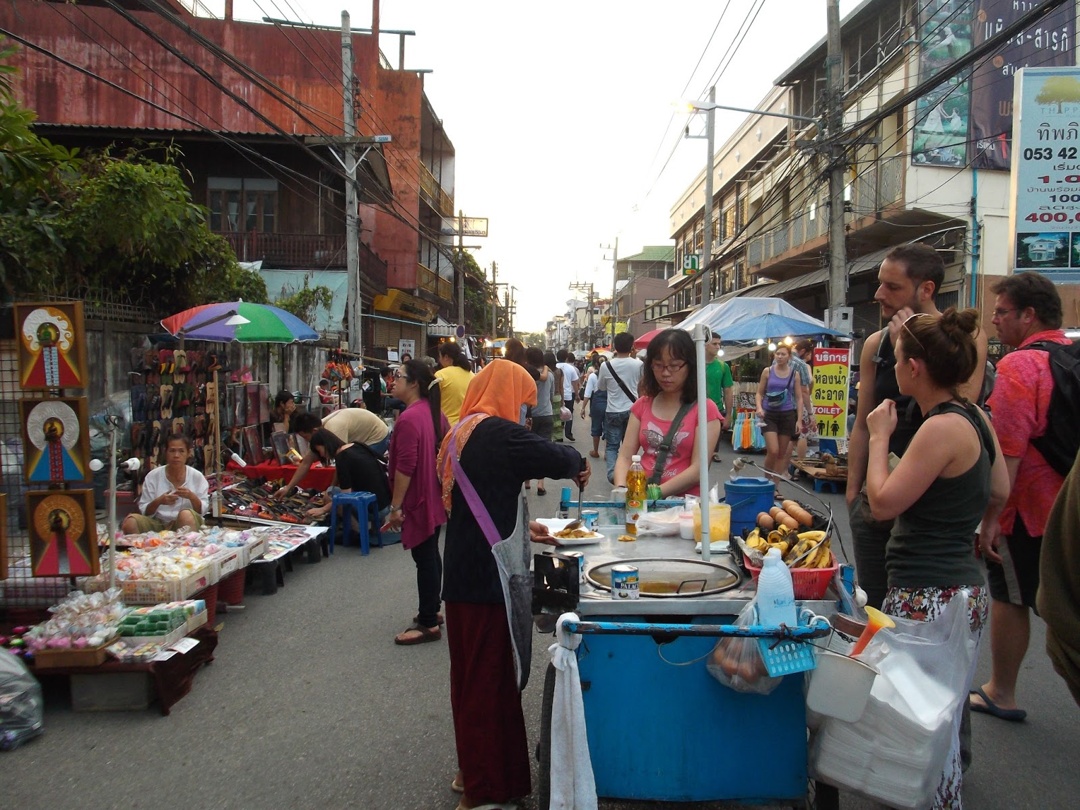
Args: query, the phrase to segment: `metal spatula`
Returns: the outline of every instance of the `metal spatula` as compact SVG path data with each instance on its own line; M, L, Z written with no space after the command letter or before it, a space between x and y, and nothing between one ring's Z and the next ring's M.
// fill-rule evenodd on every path
M579 487L579 490L577 502L577 515L575 520L565 526L562 531L571 531L578 528L583 524L582 515L582 504L583 488Z

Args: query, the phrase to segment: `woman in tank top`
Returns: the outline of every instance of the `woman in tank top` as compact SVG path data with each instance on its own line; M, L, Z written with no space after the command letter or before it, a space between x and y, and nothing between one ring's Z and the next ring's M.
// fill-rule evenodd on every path
M782 344L775 349L773 364L762 371L756 395L757 417L764 422L762 429L766 444L766 458L763 466L767 475L778 478L787 478L791 457L791 445L798 437L797 414L802 412L804 405L805 390L791 362L791 348Z
M914 399L925 417L901 459L890 472L889 440L898 423L896 402L887 398L866 418L870 435L866 486L871 511L876 520L896 519L886 550L888 589L882 610L894 616L933 622L957 593L967 595L970 626L976 644L986 619L988 603L982 571L974 557L975 538L980 522L996 520L1009 492L1009 478L998 442L984 413L959 396L957 387L970 377L978 362L975 339L980 312L951 308L939 317L924 313L915 314L902 325L896 344L896 379L901 393ZM960 807L961 772L958 741L955 737L935 799L934 808Z

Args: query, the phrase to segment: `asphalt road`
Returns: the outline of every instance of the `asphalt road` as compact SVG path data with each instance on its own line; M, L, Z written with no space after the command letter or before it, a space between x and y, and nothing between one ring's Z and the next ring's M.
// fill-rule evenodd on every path
M162 718L154 708L138 712L74 713L61 689L48 693L44 736L0 757L0 792L4 807L29 809L202 808L365 808L369 810L453 810L457 797L448 788L456 766L448 690L448 662L445 642L409 647L396 647L391 640L415 612L415 576L410 556L397 545L361 557L356 547L339 548L333 557L311 565L299 564L275 596L247 595L245 609L218 615L222 626L216 661L198 674L193 691ZM1024 724L1010 724L978 714L973 717L974 763L964 779L964 799L969 808L1074 808L1080 785L1076 764L1078 710L1043 652L1043 626L1036 620L1031 647L1021 675L1021 701L1030 714ZM549 637L535 638L533 675L523 699L534 741ZM549 483L547 497L529 496L534 516L554 515L560 484ZM601 801L602 810L691 806ZM585 495L598 500L608 488L601 468ZM825 495L836 510L841 538L847 538L841 496ZM842 808L870 808L873 804L842 794ZM715 740L719 751L738 751L738 741ZM984 638L979 677L985 676L989 650ZM585 426L578 421L578 447L588 449ZM714 465L714 481L724 478L731 464ZM768 752L746 752L749 767ZM536 810L529 798L522 808Z

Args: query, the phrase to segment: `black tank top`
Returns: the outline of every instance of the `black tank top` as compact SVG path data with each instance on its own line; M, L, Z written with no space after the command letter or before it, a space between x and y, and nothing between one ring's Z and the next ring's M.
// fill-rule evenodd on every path
M875 405L887 399L895 400L898 419L898 423L889 441L889 451L901 457L923 421L923 416L914 398L900 394L895 374L896 357L889 333L887 328L882 330L878 350L872 361L877 365L873 392Z

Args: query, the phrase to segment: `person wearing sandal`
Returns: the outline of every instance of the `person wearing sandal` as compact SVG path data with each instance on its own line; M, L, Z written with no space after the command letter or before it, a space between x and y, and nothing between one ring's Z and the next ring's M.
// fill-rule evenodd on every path
M600 365L603 357L598 354L594 354L584 389L582 404L581 415L584 420L587 411L591 418L590 425L590 436L592 440L592 449L589 454L591 458L599 458L599 443L604 431L604 418L607 402L607 393L598 387Z
M529 609L511 580L509 610L495 554L506 549L520 563L529 550L529 540L557 546L556 540L527 524L522 483L540 477L571 478L583 487L588 481L588 462L572 447L544 440L520 424L521 404L536 404L536 384L520 365L496 361L483 368L470 382L457 427L445 438L438 458L444 505L448 507L443 591L450 662L450 690L459 772L452 785L463 789L458 809L505 808L531 792L531 763L520 693L532 659L528 646L533 634L511 635L508 612L516 619Z
M387 523L389 529L401 531L403 548L410 551L416 566L419 609L411 625L394 638L397 645L412 645L440 640L442 636L439 619L442 566L438 545L440 526L446 522L446 513L441 501L435 462L437 448L449 426L440 406L440 387L431 369L423 361L411 360L396 369L391 394L407 405L392 430L389 454L389 475L392 487L392 498Z

